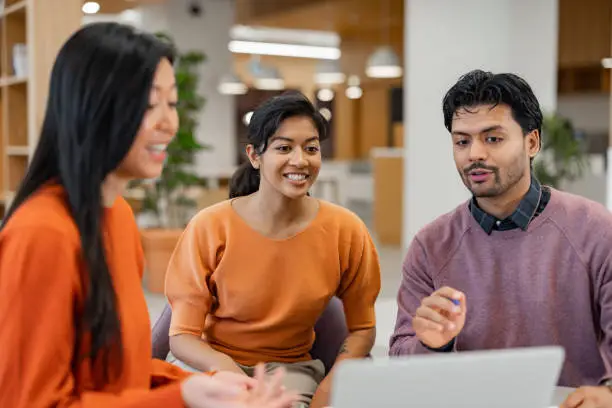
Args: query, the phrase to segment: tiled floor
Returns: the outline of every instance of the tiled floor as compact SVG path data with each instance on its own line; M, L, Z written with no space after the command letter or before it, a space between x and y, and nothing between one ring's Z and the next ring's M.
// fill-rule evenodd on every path
M382 287L380 295L376 305L377 321L377 340L372 354L376 357L381 357L386 355L389 337L392 333L395 322L396 307L396 303L395 299L401 276L402 251L398 248L379 247L380 258L382 277ZM165 298L161 295L146 293L146 296L149 307L151 321L154 322L162 312L166 302Z

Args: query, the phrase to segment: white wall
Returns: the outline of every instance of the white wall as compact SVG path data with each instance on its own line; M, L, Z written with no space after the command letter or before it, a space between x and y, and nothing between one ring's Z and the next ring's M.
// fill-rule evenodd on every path
M570 119L575 127L590 133L607 133L610 125L610 96L606 94L577 94L573 95L562 95L558 97L557 108L558 113Z
M182 50L201 50L207 55L207 60L202 66L199 92L208 99L199 119L198 140L211 146L212 150L201 153L197 160L197 167L202 173L229 167L235 164L234 158L235 154L234 97L219 94L216 89L220 77L232 68L232 56L227 47L229 40L229 32L234 20L233 1L202 0L203 12L199 17L191 16L187 9L187 2L183 0L170 0L164 6L168 30ZM153 25L148 22L157 17L158 13L148 13L143 22L146 30Z
M531 84L545 111L553 111L556 106L557 24L557 0L435 0L406 0L405 15L405 68L404 89L406 126L405 131L405 170L403 246L407 246L420 228L445 212L450 210L469 197L454 166L450 136L444 127L441 106L443 95L462 73L477 68L499 72L514 72L520 74Z
M183 0L168 0L167 4L143 6L119 15L103 15L85 16L84 22L113 20L126 22L151 32L164 31L169 33L175 40L180 50L184 51L191 50L205 52L207 59L200 70L200 94L206 98L206 103L200 115L197 136L199 141L211 146L211 150L202 152L196 160L196 170L204 175L230 168L235 165L235 154L234 97L219 94L216 88L220 77L232 68L232 56L226 47L229 41L229 31L233 23L233 1L201 0L204 12L198 17L190 15L187 8L187 2Z

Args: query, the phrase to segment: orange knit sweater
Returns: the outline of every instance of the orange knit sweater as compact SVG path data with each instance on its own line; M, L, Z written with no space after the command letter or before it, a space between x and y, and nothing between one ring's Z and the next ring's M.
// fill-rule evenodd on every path
M165 407L183 407L179 384L176 380L185 378L188 374L169 364L151 358L151 337L148 311L141 285L141 279L144 265L138 230L129 205L120 197L111 208L105 209L103 228L107 249L106 256L116 291L123 343L123 363L120 377L100 391L92 392L92 376L89 361L83 361L75 371L70 365L75 353L75 311L82 308L85 296L81 278L83 274L79 234L65 203L63 189L58 186L46 186L22 205L0 233L0 407L23 408L64 407Z
M166 292L173 309L170 335L186 333L204 337L213 348L230 356L238 363L251 366L259 362L296 362L310 359L309 351L313 345L315 323L332 297L336 294L343 302L349 331L376 327L374 304L380 289L380 270L377 252L364 223L353 213L336 205L321 200L317 216L306 229L288 239L269 239L253 229L236 213L229 200L203 210L193 218L179 241L170 262L166 279Z

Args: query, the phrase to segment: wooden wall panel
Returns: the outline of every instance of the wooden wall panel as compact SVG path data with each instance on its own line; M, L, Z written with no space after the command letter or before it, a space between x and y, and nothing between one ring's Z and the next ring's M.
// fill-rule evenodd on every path
M559 0L559 41L558 56L560 68L599 65L602 58L610 56L611 47L612 0ZM537 31L537 26L532 28Z
M100 5L100 9L99 13L106 14L112 14L119 13L125 10L137 7L143 5L150 5L166 3L169 0L96 0ZM186 8L186 1L181 6L185 5ZM84 3L88 0L83 0L82 3Z
M373 219L374 229L377 239L381 244L394 246L401 245L402 228L403 198L403 191L404 187L403 178L403 158L400 156L386 156L382 155L373 159L374 179L374 198Z
M386 147L388 144L390 124L390 101L389 88L386 86L382 86L375 84L370 85L363 85L363 95L360 101L359 130L359 135L357 155L358 158L369 158L371 149L375 147Z
M30 84L31 91L30 95L34 100L29 104L35 108L29 126L32 132L30 144L36 144L40 127L43 121L47 100L50 75L53 64L60 49L64 43L81 25L82 17L81 0L30 0L34 3L28 24L28 35L32 44L35 57L35 67Z
M334 114L335 158L339 160L348 160L353 159L356 155L358 136L359 101L346 98L344 94L344 87L336 93Z

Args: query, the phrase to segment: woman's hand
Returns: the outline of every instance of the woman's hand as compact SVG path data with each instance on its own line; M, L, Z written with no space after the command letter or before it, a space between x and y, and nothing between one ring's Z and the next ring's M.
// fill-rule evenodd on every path
M264 365L257 365L255 372L255 378L251 378L245 375L228 372L220 372L213 376L195 374L184 381L181 388L184 402L188 408L290 408L298 396L287 392L281 384L285 373L282 369L277 370L270 378L266 378Z

